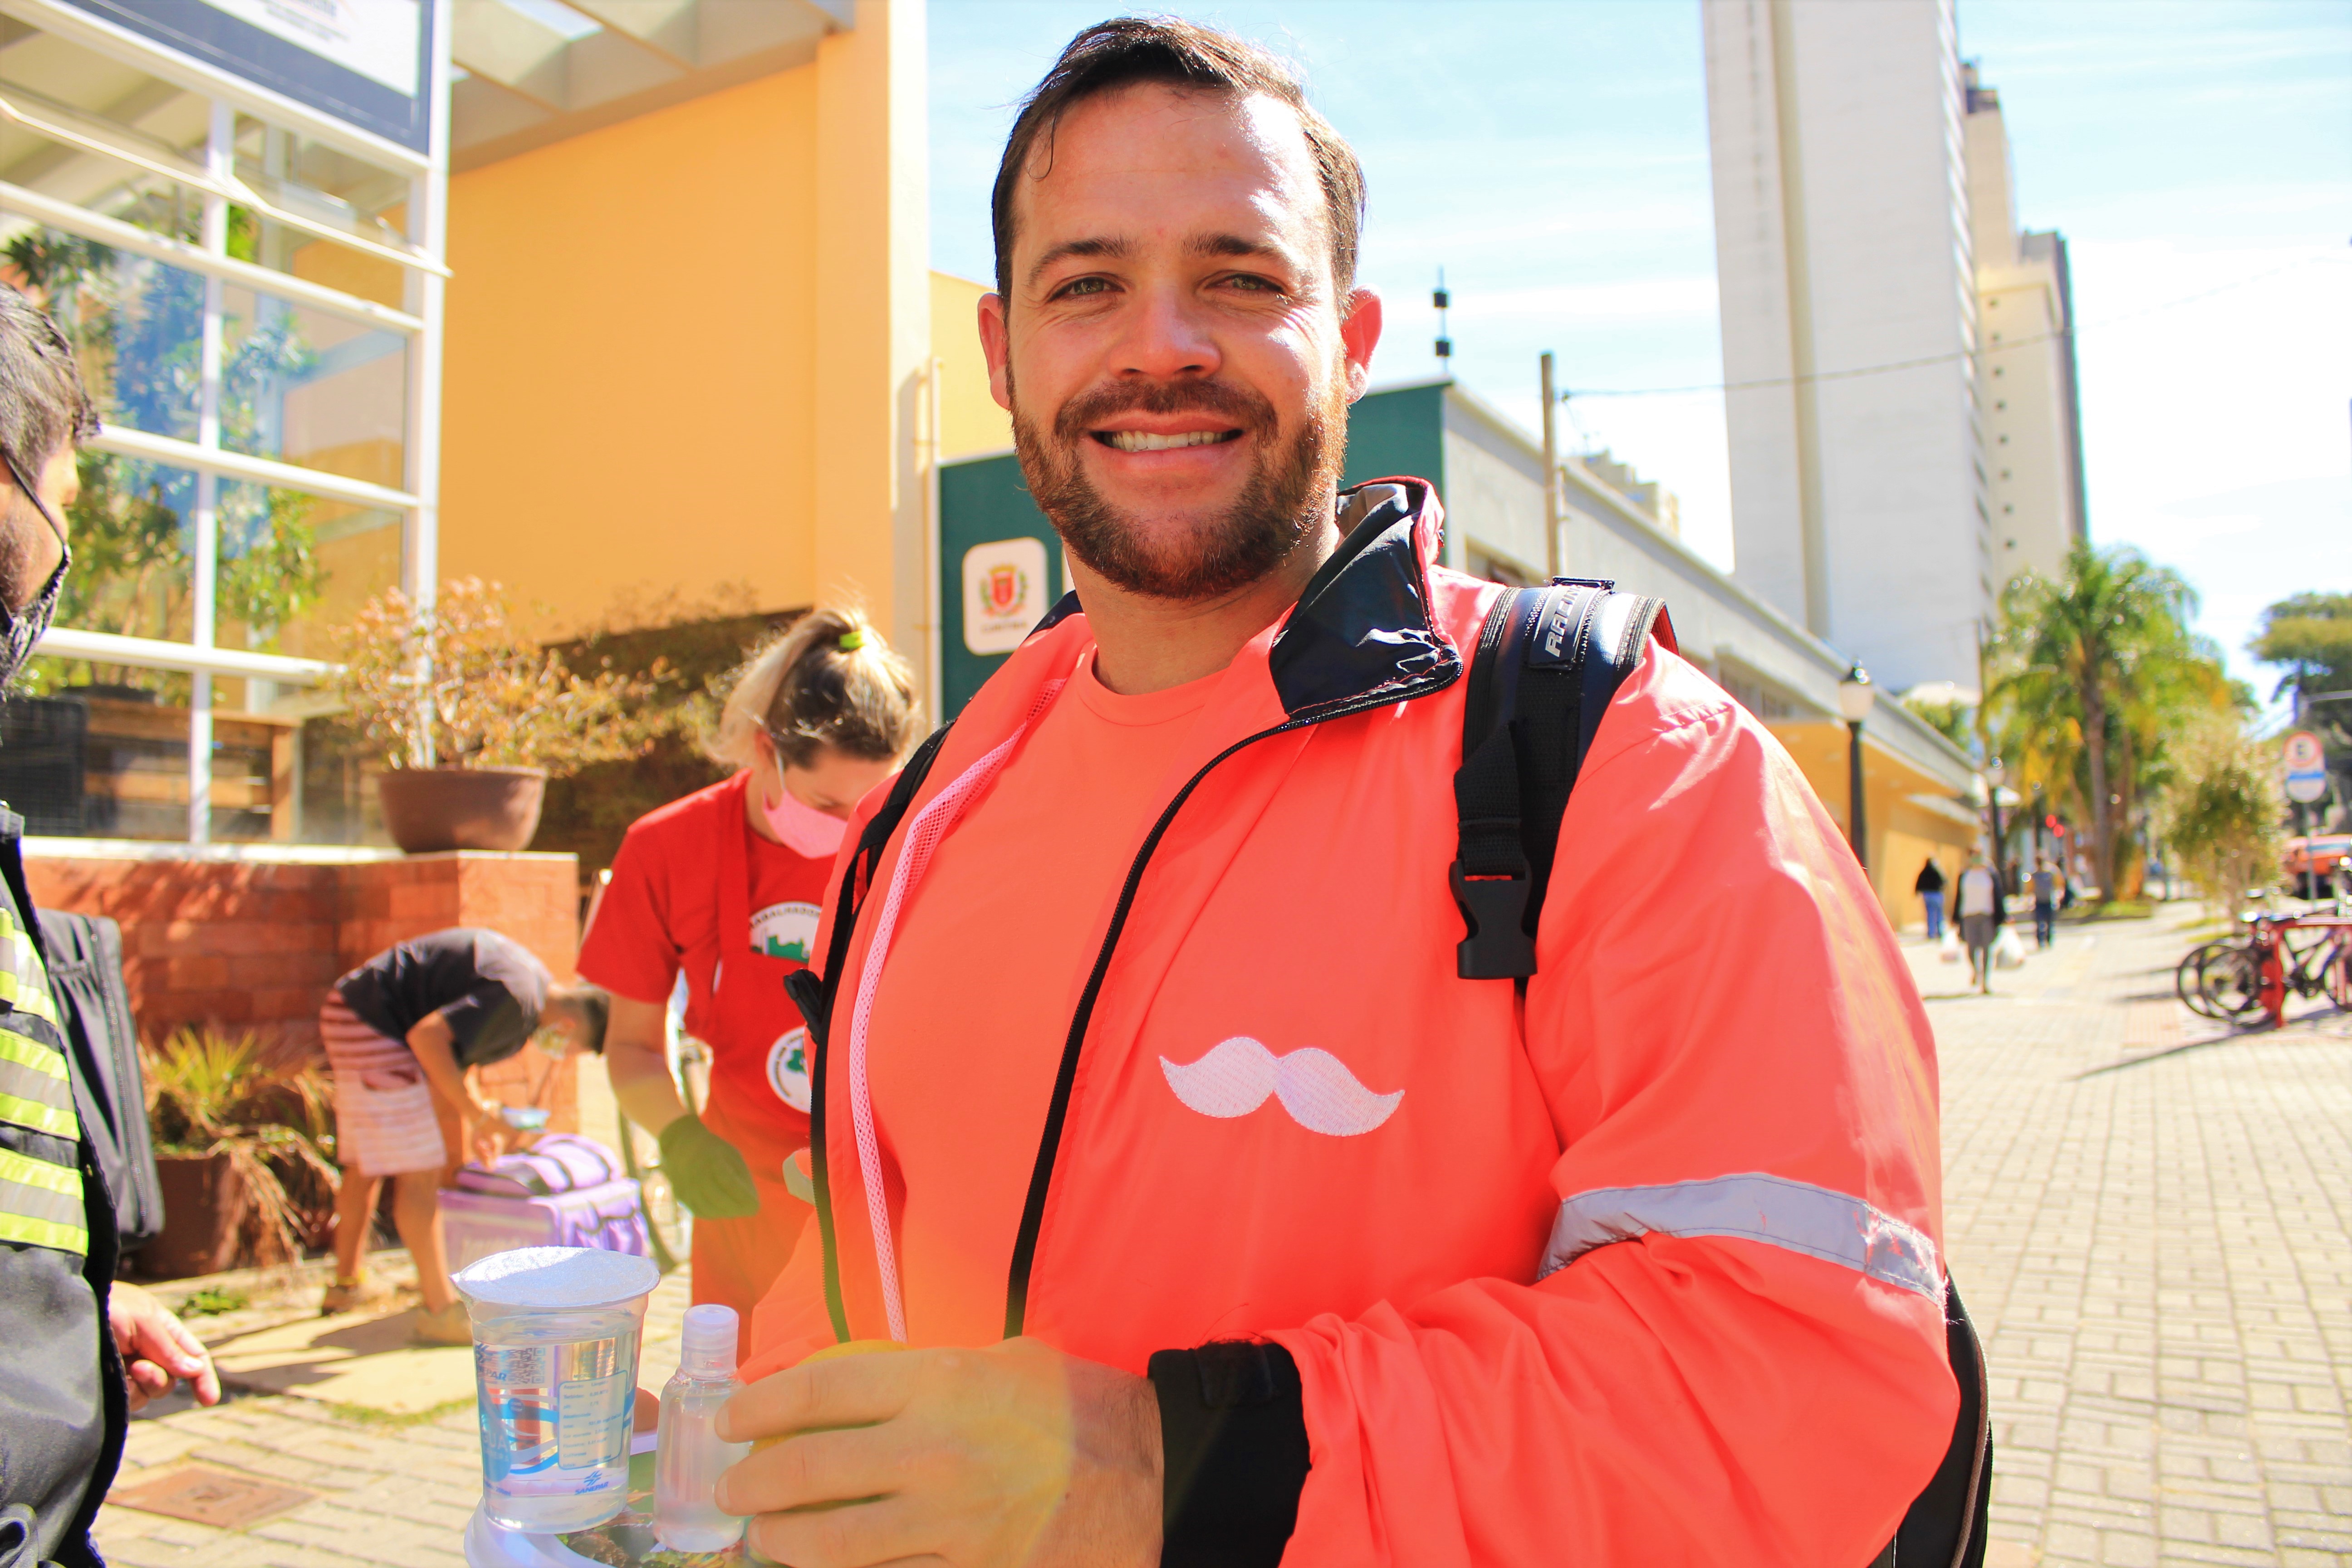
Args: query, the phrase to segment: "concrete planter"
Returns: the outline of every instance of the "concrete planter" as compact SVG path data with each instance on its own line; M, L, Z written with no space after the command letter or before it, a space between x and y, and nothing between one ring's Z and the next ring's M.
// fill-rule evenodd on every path
M422 854L462 849L516 852L527 849L538 828L548 773L538 768L434 768L389 770L379 776L378 784L385 826L395 844L407 854Z

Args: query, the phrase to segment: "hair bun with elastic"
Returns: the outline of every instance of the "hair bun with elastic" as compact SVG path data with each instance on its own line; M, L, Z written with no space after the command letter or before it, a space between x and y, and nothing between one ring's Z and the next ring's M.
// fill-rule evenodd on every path
M839 650L845 652L855 652L865 646L866 638L862 629L853 629L839 637L836 645Z

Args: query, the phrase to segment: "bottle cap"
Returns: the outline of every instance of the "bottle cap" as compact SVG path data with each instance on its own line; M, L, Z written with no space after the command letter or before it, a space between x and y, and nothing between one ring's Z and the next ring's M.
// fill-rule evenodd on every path
M739 1314L733 1308L712 1302L688 1308L683 1322L680 1368L695 1373L729 1373L734 1372L738 1357Z

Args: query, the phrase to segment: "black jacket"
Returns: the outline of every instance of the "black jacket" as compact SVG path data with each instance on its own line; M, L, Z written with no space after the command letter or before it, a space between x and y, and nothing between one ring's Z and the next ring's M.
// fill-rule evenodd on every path
M106 1321L119 1242L114 1213L92 1141L76 1108L73 1058L61 1031L21 862L22 817L0 805L0 1568L103 1568L89 1531L119 1465L129 1417L122 1367Z

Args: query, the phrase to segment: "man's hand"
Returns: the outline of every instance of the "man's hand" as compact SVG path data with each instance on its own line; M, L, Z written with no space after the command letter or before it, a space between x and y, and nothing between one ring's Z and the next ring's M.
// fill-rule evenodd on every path
M469 1106L467 1112L468 1148L476 1161L486 1168L495 1167L509 1142L511 1132L497 1105L478 1102Z
M732 1442L797 1433L747 1458L722 1476L716 1500L727 1512L752 1516L749 1540L767 1558L803 1568L860 1568L912 1558L932 1558L957 1568L1150 1568L1160 1561L1162 1492L1160 1419L1155 1394L1148 1380L1066 1354L1025 1337L978 1350L935 1350L829 1360L777 1373L736 1394L719 1418L719 1436ZM816 1511L783 1512L828 1502L845 1505Z
M116 1344L123 1360L130 1410L138 1411L152 1400L168 1394L181 1378L189 1381L197 1402L205 1406L218 1404L221 1385L208 1352L178 1318L150 1293L136 1286L117 1282L110 1292L110 1320Z

